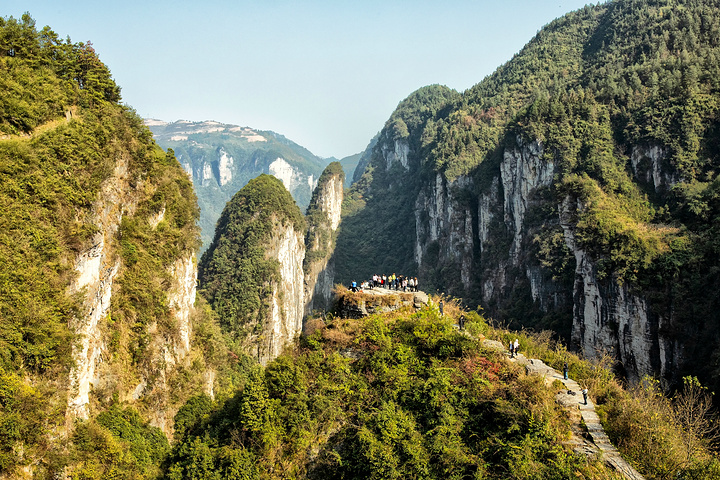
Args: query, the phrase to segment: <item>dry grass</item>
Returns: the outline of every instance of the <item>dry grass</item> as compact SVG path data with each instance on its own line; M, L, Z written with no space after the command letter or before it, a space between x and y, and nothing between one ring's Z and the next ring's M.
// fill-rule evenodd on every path
M306 321L304 328L304 335L311 336L319 332L320 336L334 348L346 348L353 344L354 339L362 329L363 320L348 319L344 319L337 317L333 317L325 320L319 316Z
M407 292L395 292L384 294L367 293L366 291L353 292L341 285L336 285L333 291L338 304L348 303L353 304L358 304L362 303L367 307L395 307L400 306L404 303L412 304L415 294Z
M319 317L315 317L307 320L304 325L304 334L310 336L316 333L316 332L325 328L325 323L323 319Z
M344 329L332 328L335 326L333 325L326 327L322 332L322 336L324 340L325 340L335 347L344 348L349 346L353 343L354 335L343 330Z
M434 295L429 298L435 305L439 305L439 302L442 300L444 304L443 312L444 316L453 318L457 320L462 315L466 313L465 309L462 304L461 299L456 298L443 295Z

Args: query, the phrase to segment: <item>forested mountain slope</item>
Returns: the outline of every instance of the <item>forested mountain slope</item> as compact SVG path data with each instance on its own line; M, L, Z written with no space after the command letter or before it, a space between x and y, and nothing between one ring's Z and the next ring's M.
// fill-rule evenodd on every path
M421 284L462 297L470 304L481 303L496 317L512 324L554 329L590 358L607 351L618 359L618 368L635 381L645 374L659 375L671 385L684 373L697 373L715 387L720 386L718 359L720 280L718 276L720 205L718 105L720 100L720 2L709 0L618 0L575 11L547 25L512 59L462 95L437 86L423 88L401 103L384 127L366 170L348 197L337 245L337 272L340 282L391 271L418 272Z
M280 181L272 176L263 174L252 180L232 197L220 216L213 241L200 260L199 279L202 293L221 320L221 325L245 351L264 365L281 352L287 342L291 342L301 330L304 311L303 263L305 255L305 219L290 194Z
M226 354L211 361L213 348L209 342L197 349L196 335L211 338L217 327L195 307L196 251L199 244L198 209L192 185L171 151L165 152L153 142L151 133L132 110L120 104L120 90L90 44L65 42L47 27L39 31L28 14L19 19L0 18L0 297L0 476L23 476L87 478L100 477L112 470L115 475L154 475L172 433L175 410L191 395L214 390L214 374ZM111 467L103 460L111 457L117 460Z
M201 228L202 251L208 248L213 238L216 224L227 202L251 179L261 174L270 174L280 179L303 211L307 208L318 178L327 162L281 135L270 131L262 131L210 121L204 122L177 121L171 123L149 119L144 122L151 129L158 144L164 148L172 148L181 164L191 177L201 210L199 224Z
M456 303L447 301L442 315L435 298L418 309L411 304L391 312L353 319L339 317L313 318L297 344L262 369L252 365L241 365L242 385L234 394L211 399L203 394L192 398L177 413L178 436L167 462L167 478L248 478L374 479L403 478L448 479L474 478L491 479L618 479L627 478L607 465L602 454L596 455L582 437L576 412L580 394L568 395L559 380L533 374L532 364L526 369L511 361L502 347L519 336L522 352L530 358L538 358L560 370L567 361L571 377L589 388L609 435L625 456L647 479L720 479L720 464L699 428L706 417L682 414L692 408L696 414L709 404L710 395L692 382L672 401L666 399L652 382L627 393L607 369L579 359L545 337L490 328L481 314L460 310ZM377 296L340 290L341 304L370 304ZM466 316L465 332L456 328L460 315ZM561 406L563 395L568 409Z

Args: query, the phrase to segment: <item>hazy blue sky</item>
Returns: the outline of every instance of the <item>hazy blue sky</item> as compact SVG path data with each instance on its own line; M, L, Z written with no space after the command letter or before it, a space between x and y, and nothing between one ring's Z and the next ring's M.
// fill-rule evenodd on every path
M325 0L187 1L149 0L103 1L23 0L0 15L20 17L27 10L41 28L47 24L62 37L69 36L73 42L91 41L122 89L123 100L142 116L168 120L211 120L276 131L321 156L343 157L362 151L402 99L420 87L439 83L461 91L473 86L520 50L545 23L589 3L583 0L441 0L373 0L367 1Z

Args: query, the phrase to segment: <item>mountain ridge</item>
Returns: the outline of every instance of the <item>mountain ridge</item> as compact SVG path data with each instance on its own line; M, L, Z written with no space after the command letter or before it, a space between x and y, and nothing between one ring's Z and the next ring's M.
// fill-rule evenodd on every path
M203 244L201 253L209 246L214 234L215 225L227 201L251 179L261 174L270 174L280 179L293 196L303 211L307 207L317 180L326 165L326 160L314 155L308 150L278 133L212 121L196 122L184 120L172 122L146 118L145 123L153 132L156 142L164 148L172 148L181 164L192 180L196 190L201 211L200 225Z

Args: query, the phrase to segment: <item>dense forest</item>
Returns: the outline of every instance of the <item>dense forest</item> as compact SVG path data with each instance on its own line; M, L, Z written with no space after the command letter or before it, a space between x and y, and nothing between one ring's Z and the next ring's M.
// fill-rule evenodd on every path
M463 312L457 304L447 303L442 316L435 302L419 310L410 308L357 320L339 318L310 320L298 345L263 368L245 363L241 388L234 395L213 400L203 395L192 398L177 413L178 436L166 463L168 479L196 478L441 478L525 478L530 479L621 478L598 458L571 451L567 445L571 434L569 414L553 399L558 387L547 388L539 376L526 375L523 368L508 361L505 354L482 343L488 337L505 344L518 334L489 326L479 312ZM592 389L609 433L632 463L648 478L720 478L720 465L709 447L709 440L697 434L707 425L698 413L709 405L709 394L688 378L688 388L670 401L659 392L657 384L650 381L627 393L607 367L587 363L544 336L520 334L522 350L561 369L564 361L569 362L571 376ZM460 314L465 314L468 333L458 331L455 325ZM344 291L343 296L359 295Z

